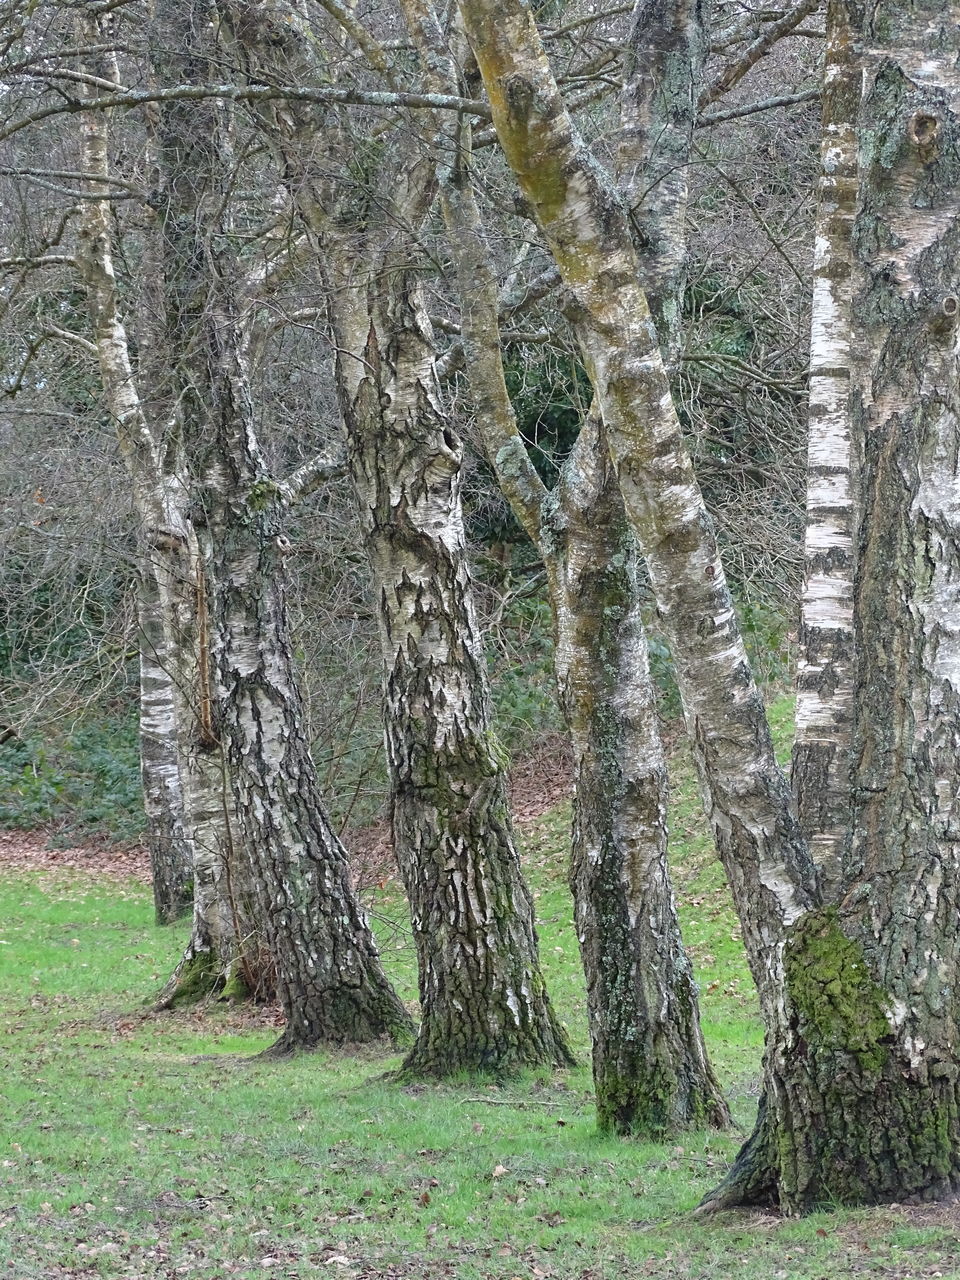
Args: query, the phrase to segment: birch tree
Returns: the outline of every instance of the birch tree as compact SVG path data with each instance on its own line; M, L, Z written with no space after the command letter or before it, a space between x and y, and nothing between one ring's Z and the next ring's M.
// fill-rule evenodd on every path
M244 850L249 854L263 927L274 959L286 1026L275 1052L323 1043L359 1042L387 1035L403 1041L410 1033L409 1017L383 973L370 929L352 888L347 857L325 814L306 737L286 612L283 517L297 486L283 485L270 474L256 433L239 309L244 292L230 212L230 191L234 176L228 117L214 101L197 104L172 103L161 110L160 136L169 183L162 212L169 256L168 303L182 346L176 370L180 428L209 548L210 615L215 673L213 734L222 737ZM158 6L155 68L159 78L186 82L203 76L210 50L204 47L210 12L206 4Z
M459 290L463 352L480 433L500 484L546 565L556 630L556 670L561 706L573 740L575 787L570 879L586 979L598 1124L601 1129L660 1137L684 1125L727 1122L726 1106L708 1063L699 1025L697 991L680 936L666 862L667 775L640 611L635 542L627 525L617 482L607 456L602 426L594 416L585 425L552 493L543 486L520 437L505 383L498 325L498 292L475 197L470 126L460 119L450 129L435 121L442 204ZM457 69L433 10L417 0L404 0L404 8L430 89L448 92L457 86Z
M170 673L171 659L163 623L163 608L159 587L144 550L138 596L140 694L139 718L141 775L157 924L170 923L192 912L194 872L192 846L188 834L177 744L175 693Z
M377 605L384 665L384 717L395 849L410 903L420 980L421 1022L418 1037L400 1072L405 1076L443 1076L465 1070L504 1071L528 1063L567 1064L572 1060L565 1034L551 1006L539 964L532 898L522 876L509 813L504 755L493 732L485 661L471 593L461 506L461 446L442 407L435 369L436 354L417 264L422 250L418 238L436 193L434 165L426 155L409 161L392 149L404 130L359 139L341 120L291 103L271 115L268 125L288 187L321 257L336 357L335 375ZM266 3L224 12L254 78L281 74L307 85L318 78L306 52L318 43L287 7ZM346 38L390 74L376 42L340 7ZM359 175L364 187L331 179L329 173Z
M774 1200L794 1212L830 1201L863 1202L943 1195L957 1183L956 931L949 925L957 910L957 799L952 773L957 736L956 595L952 580L957 504L956 297L948 285L960 226L953 173L957 152L956 29L931 1L907 16L884 3L846 17L865 47L865 87L858 120L861 190L854 231L854 312L865 336L852 405L865 452L855 612L858 664L852 754L856 764L842 903L823 905L814 868L773 755L760 701L753 686L709 526L684 449L622 208L604 176L586 154L562 106L530 9L525 4L462 0L460 6L491 102L497 133L569 289L569 309L599 403L630 519L640 542L674 654L685 713L717 845L733 890L767 1028L764 1093L755 1132L709 1207Z
M853 222L856 214L858 157L856 126L863 68L855 51L855 37L844 3L831 6L826 56L821 151L822 159L814 267L810 371L805 570L802 602L795 738L791 776L800 818L820 872L825 900L834 901L843 885L842 856L849 831L852 733L855 689L854 588L858 515L855 497L858 469L851 416L855 386L852 374L854 257Z

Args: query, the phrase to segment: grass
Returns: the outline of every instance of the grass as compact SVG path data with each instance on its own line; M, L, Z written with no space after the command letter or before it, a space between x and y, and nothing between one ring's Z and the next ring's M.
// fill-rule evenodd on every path
M153 928L151 896L144 886L46 872L0 879L0 1005L6 1053L0 1107L0 1274L11 1280L112 1277L172 1280L176 1277L306 1277L489 1280L655 1276L749 1279L960 1276L956 1210L894 1208L783 1221L770 1214L731 1214L694 1222L688 1212L723 1173L744 1134L689 1133L664 1148L597 1136L588 1069L528 1074L503 1088L478 1079L441 1087L398 1088L379 1079L398 1060L377 1054L318 1053L279 1063L252 1057L277 1035L268 1021L217 1007L153 1016L145 1004L177 959L184 931ZM705 1031L742 1131L750 1126L755 1104L762 1037L736 927L699 811L689 767L678 762L673 820L677 889L686 933L702 982ZM543 958L551 988L584 1064L587 1060L584 997L563 863L567 816L561 807L525 832L525 857L537 895ZM401 898L389 887L371 900L388 967L406 999L414 999L415 977Z

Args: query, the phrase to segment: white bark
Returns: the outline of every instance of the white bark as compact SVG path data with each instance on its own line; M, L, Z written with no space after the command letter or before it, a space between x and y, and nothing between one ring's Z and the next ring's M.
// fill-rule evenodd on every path
M175 692L170 674L170 654L164 627L159 587L149 562L142 564L138 593L138 611L140 638L140 742L142 786L153 881L156 919L158 924L170 923L192 910L192 844L187 833L184 802L179 765Z
M855 677L853 597L856 566L856 462L851 415L851 379L854 373L852 296L854 267L852 237L857 191L856 123L863 74L843 5L837 5L829 29L823 101L822 167L815 250L811 332L807 512L792 781L802 827L820 872L822 893L831 902L841 889L844 849L849 833L850 757Z
M175 997L182 974L204 972L209 985L229 981L238 962L237 910L228 891L231 829L221 762L208 733L205 690L209 689L209 645L205 643L204 572L199 546L187 514L188 499L179 470L161 448L144 411L131 358L126 328L120 316L112 253L108 116L95 110L82 118L82 169L90 175L98 175L104 199L85 201L79 234L78 263L87 283L89 311L106 401L116 424L120 448L130 474L149 570L154 575L163 629L170 686L176 702L174 715L186 838L189 842L194 872L194 911L192 936L182 962L160 998L163 1003ZM92 13L83 18L87 46L102 44L101 21ZM96 64L102 78L118 82L115 56L104 52Z

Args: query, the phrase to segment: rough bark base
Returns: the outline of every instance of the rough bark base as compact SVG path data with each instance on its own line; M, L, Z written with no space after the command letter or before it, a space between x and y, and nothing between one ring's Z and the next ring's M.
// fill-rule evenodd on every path
M470 777L469 786L453 784L445 804L425 826L430 807L423 791L395 799L395 821L401 849L417 848L403 869L410 899L420 971L422 1019L417 1039L397 1078L441 1078L466 1072L506 1075L527 1066L569 1066L574 1062L565 1035L550 1003L539 966L532 900L523 880L510 828L504 778L497 764L488 760L482 770L488 777ZM431 798L435 806L446 787L439 785ZM450 760L448 779L454 780L456 761Z
M899 1041L891 1030L885 993L874 983L860 945L840 929L835 909L810 912L788 941L785 960L789 1015L786 1031L767 1066L765 1092L756 1127L722 1185L704 1200L700 1212L753 1204L773 1204L790 1213L806 1213L819 1207L937 1200L960 1190L960 1091L955 1063L946 1054L939 1062Z

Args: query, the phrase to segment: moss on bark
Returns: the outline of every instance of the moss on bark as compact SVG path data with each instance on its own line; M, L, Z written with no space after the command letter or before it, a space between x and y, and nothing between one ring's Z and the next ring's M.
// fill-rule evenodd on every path
M798 1027L803 1040L816 1043L818 1051L852 1056L862 1072L879 1072L887 1061L892 1037L886 1010L886 997L871 975L861 946L842 932L835 908L826 908L806 915L793 932L785 948L785 972L787 989L797 1011Z

